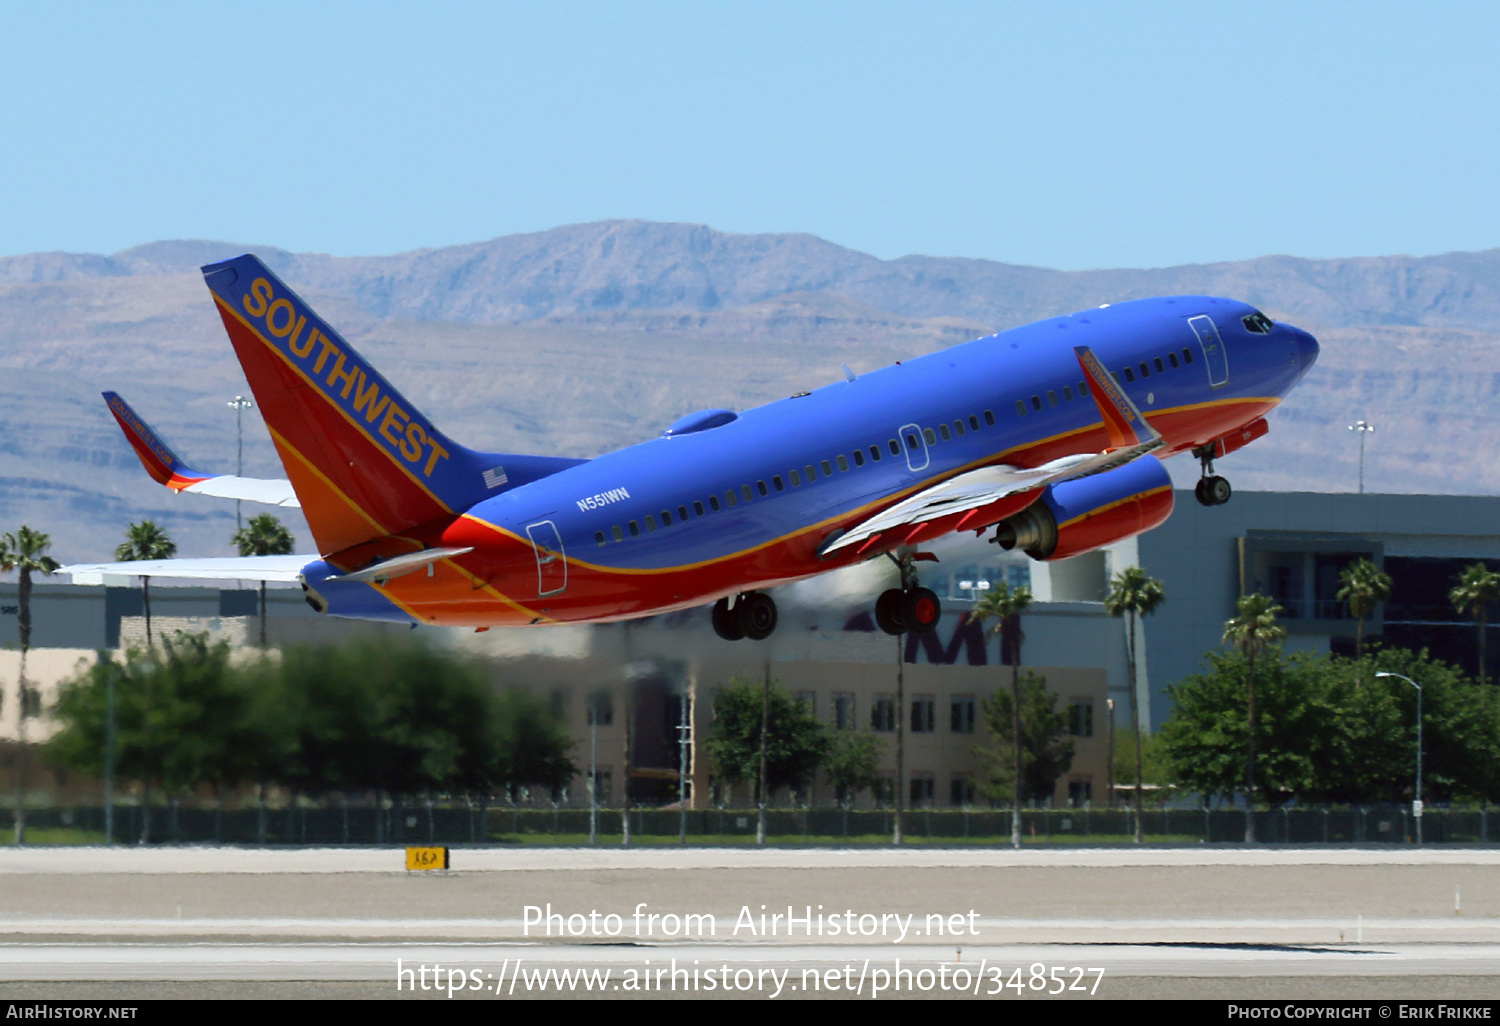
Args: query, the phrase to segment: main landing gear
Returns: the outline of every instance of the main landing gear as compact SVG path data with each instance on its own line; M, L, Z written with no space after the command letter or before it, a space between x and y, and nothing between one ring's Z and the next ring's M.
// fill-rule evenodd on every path
M1193 450L1193 455L1199 459L1203 475L1195 488L1195 494L1198 502L1204 506L1218 506L1228 502L1232 494L1231 486L1227 479L1214 473L1213 461L1216 445L1210 443Z
M907 632L922 634L930 633L936 628L941 617L941 602L933 591L918 585L912 555L897 557L888 554L901 571L902 588L885 590L877 599L875 611L876 622L880 629L887 634L897 635Z
M748 592L737 596L732 600L726 598L718 600L712 608L712 621L715 632L722 639L732 641L747 638L751 640L763 640L773 632L778 622L778 614L775 601L767 594L759 592Z

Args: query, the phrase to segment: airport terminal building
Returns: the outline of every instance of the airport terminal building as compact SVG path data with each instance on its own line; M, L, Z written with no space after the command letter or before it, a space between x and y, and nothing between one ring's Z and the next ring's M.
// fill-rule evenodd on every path
M1393 577L1392 598L1366 623L1366 635L1430 651L1473 672L1475 625L1454 612L1446 597L1461 567L1480 559L1500 563L1500 497L1240 492L1227 505L1205 509L1180 490L1171 520L1153 532L1094 553L1055 563L1035 563L968 537L934 546L941 562L923 565L923 582L944 597L944 619L934 634L896 638L877 632L871 612L886 560L843 572L845 579L784 589L782 624L767 642L725 642L714 636L705 609L628 624L441 633L442 638L491 659L497 685L520 685L545 693L578 742L577 758L587 768L591 736L584 695L602 690L612 699L592 738L600 797L618 802L627 771L634 801L673 801L685 757L695 806L746 800L714 780L698 746L711 720L713 693L735 678L760 682L768 674L834 729L870 728L884 741L882 779L862 803L888 803L898 786L910 804L943 807L987 804L976 788L986 698L1010 682L995 636L967 615L977 597L1000 579L1029 584L1038 600L1024 618L1023 664L1044 676L1073 734L1075 760L1057 784L1053 805L1099 803L1108 795L1113 734L1130 727L1124 623L1107 615L1102 603L1111 574L1136 563L1164 582L1167 601L1138 628L1137 677L1143 727L1158 727L1169 713L1168 686L1200 669L1204 653L1219 647L1239 594L1262 591L1281 603L1288 648L1352 651L1355 624L1335 595L1339 570L1355 559L1368 557ZM143 637L139 588L43 583L33 594L34 645L28 675L46 696L80 661ZM152 589L153 629L208 630L240 646L258 639L257 591L158 586ZM322 618L305 605L296 589L270 590L268 634L272 646L403 628ZM0 738L17 738L15 583L0 586ZM588 799L582 772L564 795L546 796L575 804ZM799 800L828 803L833 790L821 779ZM904 746L905 778L894 780L897 726ZM29 725L29 738L46 736L45 717ZM627 723L631 738L629 768L625 764Z

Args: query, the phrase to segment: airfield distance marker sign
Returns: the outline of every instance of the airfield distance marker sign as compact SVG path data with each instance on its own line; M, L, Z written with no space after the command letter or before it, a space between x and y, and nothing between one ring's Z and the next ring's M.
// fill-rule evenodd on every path
M436 870L449 870L449 848L445 847L409 847L405 848L406 856L406 870L411 871Z

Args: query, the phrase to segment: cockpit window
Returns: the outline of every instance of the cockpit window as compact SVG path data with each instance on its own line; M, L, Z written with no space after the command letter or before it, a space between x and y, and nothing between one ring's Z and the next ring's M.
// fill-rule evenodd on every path
M1269 334L1273 325L1273 321L1258 311L1242 318L1242 322L1248 331L1259 334Z

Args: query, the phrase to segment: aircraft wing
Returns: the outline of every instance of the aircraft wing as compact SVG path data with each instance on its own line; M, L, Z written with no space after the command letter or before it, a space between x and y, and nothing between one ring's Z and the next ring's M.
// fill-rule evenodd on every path
M67 565L54 572L71 575L75 584L105 584L110 577L157 577L211 580L242 580L296 583L304 566L320 558L316 553L283 555L239 557L188 558Z
M300 503L289 481L247 478L231 475L214 475L191 468L181 461L173 451L133 409L115 392L107 391L102 393L111 411L146 470L154 480L177 493L188 492L287 507L299 507Z
M1160 447L1164 442L1087 345L1074 348L1103 419L1110 446L1101 452L1067 455L1030 469L1001 464L966 472L923 490L873 516L824 544L819 554L825 556L854 545L862 545L882 535L990 506L1007 498L1059 482L1112 470ZM906 537L911 539L915 533L907 530Z

